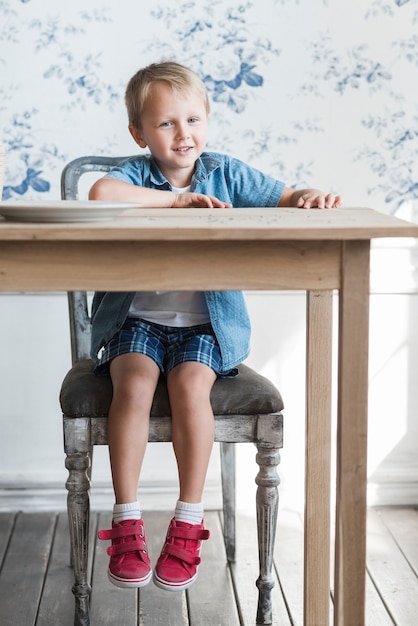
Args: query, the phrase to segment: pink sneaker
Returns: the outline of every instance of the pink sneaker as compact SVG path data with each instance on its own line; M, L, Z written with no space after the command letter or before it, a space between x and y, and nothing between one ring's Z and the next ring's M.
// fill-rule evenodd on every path
M203 519L201 524L194 525L172 519L167 533L166 540L159 558L156 565L153 580L156 585L161 588L170 591L175 591L187 589L194 583L197 577L197 570L201 560L200 558L201 540L207 540L210 535L209 531L204 529L204 524Z
M112 540L112 545L107 548L107 552L110 556L110 561L108 571L109 580L116 586L124 588L133 588L145 586L150 580L152 576L152 572L146 542L143 519L138 520L126 520L119 523L112 522L112 529L98 531L98 538L102 540Z

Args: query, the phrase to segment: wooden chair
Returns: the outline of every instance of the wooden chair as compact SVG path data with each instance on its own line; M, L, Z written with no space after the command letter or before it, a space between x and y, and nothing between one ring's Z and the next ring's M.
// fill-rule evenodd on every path
M228 380L218 379L213 386L211 398L215 419L215 441L220 442L225 546L228 561L235 561L235 442L253 442L257 448L256 460L258 464L256 505L260 571L256 584L259 590L259 597L256 618L258 624L272 624L271 591L273 586L272 567L278 505L278 488L279 480L276 469L280 459L279 450L282 446L283 422L282 415L283 403L280 394L271 382L245 365L241 365L238 378ZM93 373L93 363L90 357L90 322L86 292L68 292L72 357L73 364L63 381L60 398L63 415L64 445L69 476L66 485L68 492L68 511L75 582L73 589L75 597L75 626L89 625L89 603L90 589L88 574L89 494L93 445L107 445L107 415L112 396L111 378L96 377ZM68 164L62 172L62 199L78 200L80 177L89 172L105 172L123 159L91 156L78 158ZM171 442L171 423L169 403L165 381L161 379L157 388L151 413L149 442Z

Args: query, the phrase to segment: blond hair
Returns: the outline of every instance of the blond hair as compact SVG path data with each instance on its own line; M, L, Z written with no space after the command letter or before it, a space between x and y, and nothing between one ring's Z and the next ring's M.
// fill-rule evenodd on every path
M148 96L149 98L151 86L157 81L164 82L170 85L174 93L178 93L183 95L193 91L201 96L208 114L210 111L209 97L205 85L198 75L190 69L176 62L170 61L165 61L158 63L154 63L139 70L130 80L127 86L125 94L125 102L128 114L129 125L140 129L140 121Z

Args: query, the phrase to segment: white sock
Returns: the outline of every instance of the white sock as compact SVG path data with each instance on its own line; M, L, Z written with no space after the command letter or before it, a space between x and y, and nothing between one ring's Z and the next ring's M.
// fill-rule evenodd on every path
M185 522L191 524L201 524L202 522L204 512L202 503L189 503L178 500L176 504L174 519L177 521Z
M142 515L139 502L137 501L135 502L119 504L114 504L113 509L113 521L116 523L126 520L137 519L141 519Z

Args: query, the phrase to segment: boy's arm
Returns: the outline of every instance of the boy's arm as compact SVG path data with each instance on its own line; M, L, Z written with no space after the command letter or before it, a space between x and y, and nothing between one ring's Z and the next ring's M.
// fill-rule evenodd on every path
M191 192L179 194L170 191L154 189L143 187L108 177L100 178L90 189L89 196L90 200L112 201L125 202L134 202L148 208L187 208L191 207L202 208L206 207L211 208L227 208L232 205L223 202L212 196Z
M337 208L341 206L342 200L341 196L330 193L326 194L322 191L317 189L309 189L295 190L291 188L285 187L277 206L282 207L292 207L308 209L312 207L316 207L321 209L326 208Z

